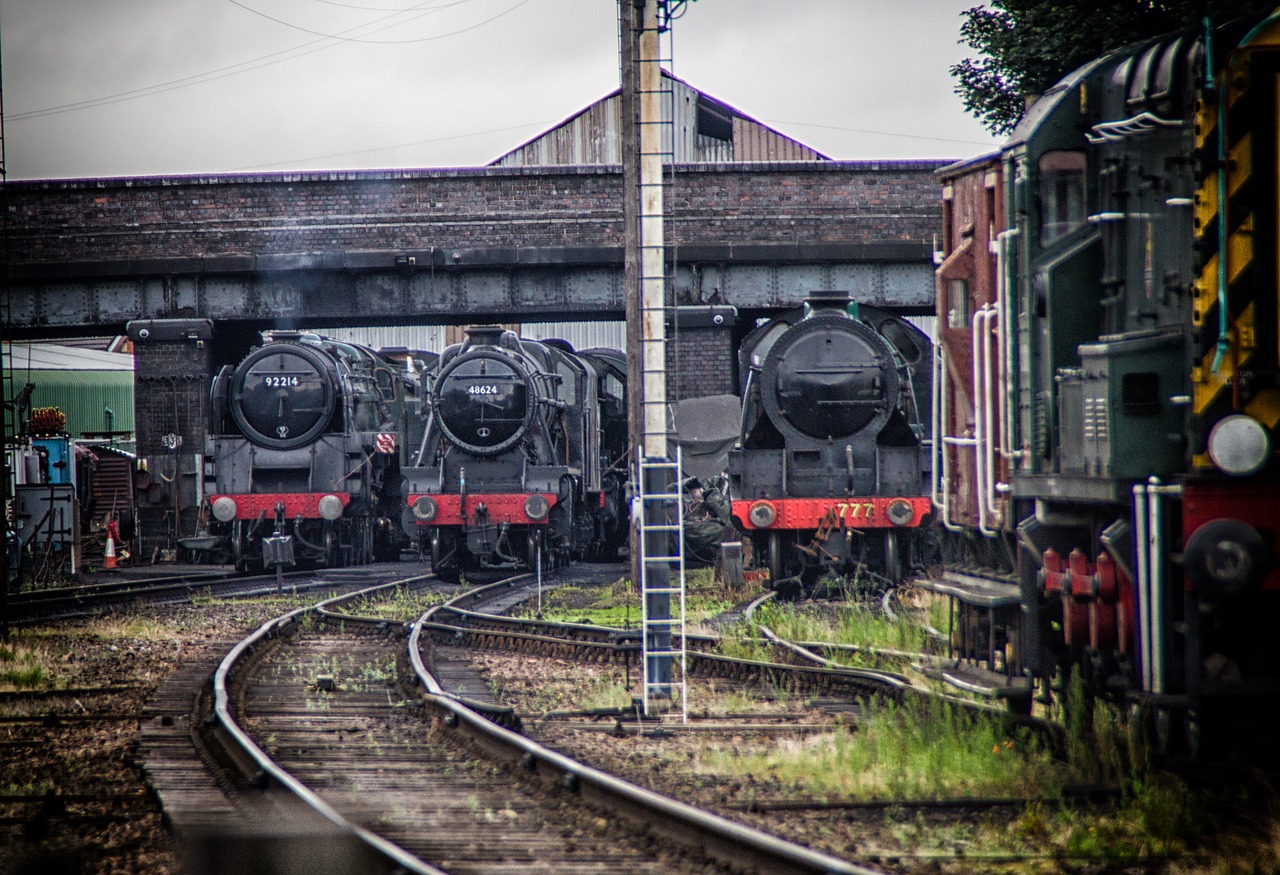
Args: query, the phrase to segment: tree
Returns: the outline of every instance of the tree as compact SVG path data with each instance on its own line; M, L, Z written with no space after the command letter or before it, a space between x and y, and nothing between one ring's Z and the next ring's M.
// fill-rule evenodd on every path
M1230 15L1272 10L1276 0L1056 0L993 0L986 6L976 6L963 13L962 42L986 57L968 58L950 68L967 111L978 117L993 134L1006 135L1022 117L1027 99L1041 94L1069 72L1093 58L1130 43L1198 24L1208 15L1218 21Z

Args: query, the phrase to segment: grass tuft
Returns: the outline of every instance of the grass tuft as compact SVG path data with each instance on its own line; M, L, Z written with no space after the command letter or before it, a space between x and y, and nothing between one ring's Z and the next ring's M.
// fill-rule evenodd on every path
M865 722L807 738L782 740L770 750L730 758L708 752L706 764L712 771L738 770L745 775L766 776L786 787L820 797L927 799L1006 793L1009 786L1037 786L1042 792L1055 793L1062 784L1048 753L1024 733L1010 735L997 717L962 711L945 702L928 701L909 705L879 704L869 710Z
M47 676L44 666L45 655L42 650L15 643L10 645L0 645L0 686L10 687L15 690L36 689L46 685Z

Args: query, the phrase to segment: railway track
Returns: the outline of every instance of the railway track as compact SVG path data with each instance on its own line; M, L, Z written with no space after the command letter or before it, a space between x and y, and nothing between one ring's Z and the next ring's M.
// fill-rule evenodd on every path
M752 782L750 775L773 774L768 764L708 771L691 755L717 748L736 758L788 747L809 749L835 736L864 737L878 717L840 693L795 694L785 666L761 673L691 679L689 723L672 714L650 719L636 707L579 700L592 675L621 681L639 666L634 633L575 625L561 633L556 625L487 615L531 599L521 581L508 581L483 598L471 591L421 623L420 639L430 639L430 662L445 699L456 700L567 758L602 768L651 790L797 842L834 858L913 872L971 852L965 843L936 850L926 829L953 835L952 823L985 820L987 811L1015 811L1038 800L997 786L989 799L958 794L939 800L920 787L897 793L817 791L769 777ZM253 605L201 604L175 612L144 609L144 615L202 616L206 610L231 621L209 636L187 636L181 649L183 663L143 705L146 674L103 673L55 690L4 694L10 749L44 750L50 735L99 738L121 726L141 754L131 758L162 801L166 819L197 861L189 872L247 871L261 854L285 854L310 871L325 872L325 861L343 860L347 870L382 871L351 828L335 825L289 794L252 760L218 753L219 722L203 723L213 700L212 688L196 708L191 695L236 644L229 632L301 602L292 597ZM283 641L322 630L337 637L308 667L296 661L298 685L269 674L273 683L303 687L299 715L345 720L341 705L375 691L356 689L348 680L368 674L370 683L386 683L376 657L356 658L369 643L406 651L409 618L459 590L426 580L400 587L420 594L411 599L353 597L347 603L304 609L290 623ZM159 824L158 808L134 817L142 782L130 785L127 774L104 767L97 782L56 784L51 798L39 784L11 789L0 810L12 833L35 836L47 828L52 838L100 822L116 833L144 819ZM372 719L396 726L411 711L439 738L470 733L462 721L450 726L449 708L434 716L413 689L387 687L377 704L385 712ZM550 762L528 774L523 753L507 755L506 773L547 784L552 792L592 798ZM349 772L329 783L346 788L341 803L368 804L356 824L376 833L398 813L369 804L370 795ZM492 637L503 649L474 649L467 640L478 633L457 631L459 609L507 634ZM1055 790L1038 804L1047 811L1063 804L1094 810L1085 819L1106 817L1114 804L1096 793L1084 801ZM154 671L150 628L131 633L140 643L122 647ZM521 695L520 686L539 688L564 681L558 707L547 707L548 697ZM340 744L360 743L389 750L392 742L345 730ZM260 737L261 746L283 755L279 725ZM329 674L337 686L321 709L320 676ZM192 755L192 738L200 740L204 760L219 767L214 774ZM476 800L487 827L501 809ZM286 645L265 641L250 645L253 655ZM336 762L327 750L314 766L322 773ZM560 602L580 604L595 598L574 593ZM919 838L890 836L899 823ZM615 583L618 571L608 569L598 583ZM663 833L652 840L665 847L678 844ZM577 836L595 836L595 817ZM908 690L885 694L893 699L914 695Z
M780 711L719 713L691 706L688 724L676 719L646 719L635 702L629 707L574 710L538 714L525 711L514 715L527 733L549 745L602 763L630 765L629 778L676 795L684 793L728 817L745 819L762 829L810 843L814 836L832 837L823 849L847 858L878 861L879 855L867 852L857 822L884 811L937 811L943 818L1036 804L1034 797L982 796L936 800L889 797L856 802L823 796L761 798L777 789L734 780L679 773L656 776L665 763L688 757L691 767L709 749L766 751L778 745L826 744L857 726L875 701L896 704L916 700L1010 723L1044 736L1057 747L1062 739L1054 727L977 702L929 690L898 673L847 668L820 655L821 645L800 646L761 629L777 661L736 660L715 654L716 636L689 636L691 700L695 701L709 689L720 695L731 689L792 701ZM511 655L488 660L494 674L486 683L519 683L522 662L536 656L560 666L551 673L569 674L569 666L615 664L640 665L637 634L608 628L493 615L488 612L519 602L523 597L509 593L499 597L483 590L465 594L432 611L421 626L434 638L434 650L461 642ZM913 662L916 654L894 654L901 662ZM1095 792L1066 790L1062 799Z
M18 627L88 616L124 607L188 604L199 598L246 598L277 593L283 590L291 592L307 592L325 588L345 589L366 584L370 580L387 575L394 564L332 569L296 570L279 574L242 575L229 571L191 571L162 575L131 575L126 573L117 579L96 581L85 585L30 591L10 596L7 607L9 623Z
M438 640L461 642L478 648L505 649L545 656L570 656L581 661L606 662L619 658L629 659L637 665L641 648L639 631L505 616L496 613L529 598L527 591L514 588L513 582L503 582L467 593L428 613L421 625ZM776 662L734 658L714 652L720 640L715 636L687 634L689 676L767 685L783 683L795 691L806 695L844 696L851 701L864 696L896 698L911 688L911 682L903 674L800 661Z
M365 871L506 872L533 866L552 871L708 872L734 869L765 872L871 872L643 789L539 745L508 727L520 725L517 716L448 658L449 645L459 650L467 641L432 648L424 661L423 634L438 635L440 624L426 619L411 626L406 653L403 623L342 613L357 594L344 596L275 619L238 644L216 670L210 716L199 723L212 760L222 762L239 807L270 811L276 842L301 834L320 835L334 855L357 855ZM411 664L419 691L406 687L393 669ZM509 583L488 589L494 598L522 598ZM215 845L207 831L193 842L205 852ZM427 669L429 661L451 689Z

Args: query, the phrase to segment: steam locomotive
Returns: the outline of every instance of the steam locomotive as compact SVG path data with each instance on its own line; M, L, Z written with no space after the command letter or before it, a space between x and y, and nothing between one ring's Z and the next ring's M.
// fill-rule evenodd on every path
M576 352L564 341L533 342L497 326L468 328L466 340L443 351L432 381L422 437L405 472L403 527L413 541L430 554L436 574L456 580L464 571L500 567L553 568L577 559L600 560L614 558L629 534L625 490L627 476L626 361L619 351L598 349Z
M414 423L420 420L420 380L417 371L365 347L300 332L264 332L263 343L237 365L225 365L213 379L210 427L205 446L205 480L209 487L210 530L241 571L299 562L336 567L398 558L404 539L399 530L403 437L414 435Z
M743 376L741 438L728 457L733 519L750 544L755 563L768 567L775 588L788 595L807 589L827 570L848 574L860 563L897 582L914 562L921 533L932 520L927 462L922 440L929 430L932 354L930 338L904 318L883 309L856 304L845 292L812 292L802 307L789 310L750 332L740 348L740 372Z
M1280 688L1280 651L1273 632L1280 610L1280 527L1275 523L1280 477L1275 445L1280 417L1280 348L1277 305L1280 184L1277 103L1280 62L1280 14L1180 32L1104 56L1073 72L1034 104L1001 152L943 170L945 247L937 285L940 320L938 507L948 534L944 588L960 606L957 677L1029 709L1033 697L1052 698L1075 675L1090 693L1145 707L1162 744L1206 749L1231 712L1275 704Z

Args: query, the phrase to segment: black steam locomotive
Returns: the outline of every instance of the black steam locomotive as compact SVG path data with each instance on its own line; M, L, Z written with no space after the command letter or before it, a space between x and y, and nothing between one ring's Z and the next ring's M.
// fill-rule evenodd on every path
M857 304L843 292L813 292L801 308L792 309L750 332L740 350L740 371L744 376L741 440L728 457L733 518L750 543L756 564L768 566L775 587L784 592L807 588L827 569L846 574L860 563L889 579L899 581L912 562L917 535L931 518L930 478L921 439L929 430L932 352L929 337L903 318L883 309Z
M229 553L240 571L304 561L316 565L343 566L398 558L403 538L396 523L401 509L401 457L407 428L420 420L419 378L415 370L365 347L300 332L264 332L264 342L236 366L224 366L213 380L210 430L206 440L205 479L209 488L210 532L221 537L219 549Z
M629 534L624 491L626 479L626 363L622 353L611 350L574 351L567 342L524 340L509 330L490 326L467 329L467 340L444 350L432 382L425 427L405 475L403 525L413 540L430 553L436 574L455 579L466 570L496 567L555 567L576 559L613 559Z

